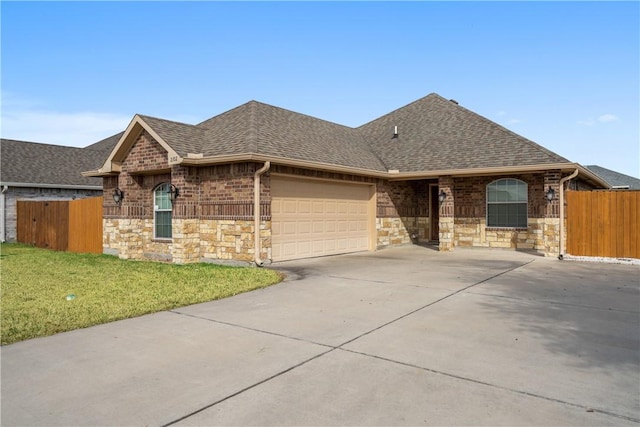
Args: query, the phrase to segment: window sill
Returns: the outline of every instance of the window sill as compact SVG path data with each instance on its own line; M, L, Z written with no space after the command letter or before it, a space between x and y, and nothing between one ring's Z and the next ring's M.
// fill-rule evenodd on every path
M171 238L152 238L152 242L159 243L172 243L173 239Z
M487 231L527 231L529 227L502 227L488 226L484 229Z

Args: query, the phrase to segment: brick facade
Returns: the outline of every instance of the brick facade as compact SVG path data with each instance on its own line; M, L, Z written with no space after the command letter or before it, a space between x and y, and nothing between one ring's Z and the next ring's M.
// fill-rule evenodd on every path
M453 179L454 196L455 204L453 208L453 236L450 249L456 246L494 247L503 248L534 250L549 256L558 255L559 224L559 189L560 171L548 171L544 173L515 175L460 178ZM497 179L510 178L518 179L527 183L528 199L528 219L526 228L510 228L488 227L486 223L486 188L488 184ZM550 203L546 198L545 194L549 187L554 189L556 196Z
M121 166L121 174L104 178L104 251L128 259L150 259L179 263L202 262L251 263L255 253L254 240L253 187L254 173L263 164L250 162L199 167L186 167L168 164L166 151L146 132L142 132L130 149ZM274 165L261 178L261 217L260 230L261 248L260 259L271 260L271 197L270 174L275 173L322 179L376 184L375 247L379 248L430 239L432 220L438 220L440 251L451 251L457 246L502 247L516 249L532 249L552 255L557 253L559 210L557 197L550 204L545 197L545 191L552 187L559 195L560 170L542 173L506 176L522 180L528 184L528 227L520 229L486 227L486 185L499 177L486 176L467 178L442 176L437 180L393 181L368 177ZM153 191L162 183L171 183L180 189L180 195L173 206L172 239L154 239ZM447 194L443 203L430 203L430 188L434 185ZM121 188L125 194L123 202L118 206L110 196L115 188ZM430 205L438 208L438 212L430 212Z

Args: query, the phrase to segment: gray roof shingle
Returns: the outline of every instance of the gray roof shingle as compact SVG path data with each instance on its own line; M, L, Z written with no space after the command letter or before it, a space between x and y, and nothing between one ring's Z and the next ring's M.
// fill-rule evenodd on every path
M571 163L568 160L521 136L487 119L436 94L431 94L357 128L352 128L255 101L251 101L195 125L191 125L142 115L138 115L151 129L181 157L185 158L189 154L202 154L204 158L243 154L261 154L272 157L381 172L396 170L403 172L418 172L546 165ZM393 131L397 125L399 135L394 138Z
M107 143L97 147L103 149L89 149L37 143L5 139L0 139L0 146L0 180L4 183L38 184L43 185L77 186L102 187L102 179L81 176L81 172L94 169L103 163L110 150L106 147Z
M370 145L373 151L382 159L389 169L396 169L402 172L517 166L568 162L568 160L501 126L436 94L431 94L364 125L358 128ZM398 138L393 138L394 126L398 126Z
M585 167L593 172L614 187L621 187L628 186L632 190L640 190L640 179L624 174L615 171L596 165L589 165Z
M385 166L381 161L368 147L361 134L355 129L255 101L251 101L243 105L199 124L198 127L207 129L208 140L201 152L206 156L213 156L219 154L248 153L258 153L276 157L300 160L379 171L386 171Z

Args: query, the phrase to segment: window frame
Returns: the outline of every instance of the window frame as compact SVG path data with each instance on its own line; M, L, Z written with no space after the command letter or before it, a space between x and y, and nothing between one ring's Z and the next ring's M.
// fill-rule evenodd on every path
M486 203L486 212L485 223L487 228L528 229L528 219L529 213L528 209L529 203L529 193L528 195L529 186L525 181L514 178L499 178L487 184L485 197ZM490 223L490 205L495 206L499 205L504 206L517 206L521 208L523 204L525 214L524 223L519 222L521 218L516 212L516 218L515 225L508 220L504 223ZM494 200L490 201L490 191L497 191L500 183L506 184L503 191L508 195L507 189L511 185L516 184L516 200ZM524 200L519 200L521 195L518 187L524 186Z
M153 189L153 206L154 210L153 219L153 236L154 240L172 241L172 224L173 216L172 214L173 206L169 197L170 183L161 183ZM158 236L158 212L169 212L169 221L168 236ZM160 201L169 203L168 207L159 208L159 205L157 199L158 193L166 193L166 198Z

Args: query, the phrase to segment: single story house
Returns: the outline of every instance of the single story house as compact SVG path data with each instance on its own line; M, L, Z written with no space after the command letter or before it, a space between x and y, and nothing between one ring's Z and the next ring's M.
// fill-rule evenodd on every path
M640 190L640 179L609 169L596 165L587 165L586 168L599 176L609 184L612 189L621 190Z
M575 189L608 188L608 184L594 173L497 124L437 94L431 94L357 128L348 127L252 100L194 126L137 114L100 168L85 172L88 177L102 177L104 192L104 252L128 259L156 259L177 263L204 262L267 262L369 250L414 242L437 242L440 251L450 251L459 246L500 247L531 250L553 257L561 252L563 229L563 190L569 186Z
M0 241L13 242L17 240L17 200L71 200L102 195L102 179L82 176L82 171L100 166L123 134L120 133L84 148L79 148L6 139L0 139Z

